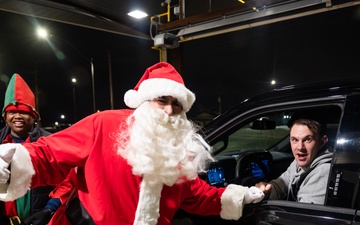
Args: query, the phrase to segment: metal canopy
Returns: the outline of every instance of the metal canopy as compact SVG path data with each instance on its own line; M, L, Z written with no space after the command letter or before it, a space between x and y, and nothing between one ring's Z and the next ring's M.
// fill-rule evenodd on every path
M84 10L80 9L80 8L54 2L42 0L30 1L9 0L0 1L0 10L35 17L42 19L88 28L112 33L131 37L150 40L150 36L128 27L120 23Z
M352 6L359 5L360 1L342 1L339 3L334 5L335 1L327 0L304 0L300 1L277 1L276 4L270 5L258 11L252 10L242 11L231 14L223 11L219 13L217 18L212 16L207 19L205 14L203 18L188 18L182 23L178 21L164 25L159 27L159 33L163 33L170 32L176 35L180 41L187 41L226 33L249 28L301 17L324 12Z
M186 41L225 33L234 31L277 22L351 6L359 5L360 1L340 0L245 0L243 4L233 0L173 0L169 1L157 0L146 1L120 0L69 0L65 1L59 0L0 0L0 10L39 18L98 30L131 37L149 40L153 39L154 33L155 35L170 33L178 37L180 41ZM149 15L161 15L165 11L164 2L170 2L171 8L169 12L171 18L170 22L163 22L152 24L149 20L145 20L140 23L135 24L130 20L126 14L130 9L134 9L135 5L149 12ZM183 12L175 16L175 7L179 7Z

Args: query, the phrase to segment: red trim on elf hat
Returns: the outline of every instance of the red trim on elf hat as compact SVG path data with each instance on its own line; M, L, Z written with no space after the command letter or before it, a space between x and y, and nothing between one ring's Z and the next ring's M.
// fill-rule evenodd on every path
M21 111L26 112L33 115L37 120L40 119L39 113L36 111L35 98L35 97L29 86L27 84L19 74L14 74L11 78L5 93L4 106L2 111L2 115L5 116L5 113L12 110L13 111Z
M35 119L39 119L38 113L29 106L21 103L17 103L16 105L10 104L6 107L4 111L5 112L4 116L8 111L20 111L28 113L32 115Z
M187 112L191 107L195 100L195 95L191 91L186 88L183 80L180 74L176 71L174 67L168 63L164 62L160 62L148 68L143 75L140 80L137 84L132 90L128 90L125 94L124 99L126 105L131 108L136 108L140 106L143 102L162 96L171 96L177 99L182 105L184 111Z

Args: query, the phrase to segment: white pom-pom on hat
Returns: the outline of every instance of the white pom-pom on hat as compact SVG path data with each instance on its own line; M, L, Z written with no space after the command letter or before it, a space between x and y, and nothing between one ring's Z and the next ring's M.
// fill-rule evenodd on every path
M129 90L125 93L124 97L124 101L126 105L130 108L136 108L140 106L141 104L141 102L138 95L138 92L134 90Z

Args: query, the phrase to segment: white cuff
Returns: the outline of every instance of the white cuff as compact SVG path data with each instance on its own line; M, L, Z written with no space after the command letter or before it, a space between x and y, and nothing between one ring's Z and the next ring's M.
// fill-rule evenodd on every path
M35 170L34 170L30 155L27 149L23 145L19 144L10 144L17 147L14 155L11 161L10 168L11 173L10 176L10 184L0 184L0 201L12 201L18 198L23 196L29 190L31 183L32 176L35 174Z
M226 188L221 197L221 203L222 205L220 214L221 218L229 220L238 220L242 215L244 203L244 201L243 203L244 197L248 190L248 187L246 187L238 185L231 184L226 187Z

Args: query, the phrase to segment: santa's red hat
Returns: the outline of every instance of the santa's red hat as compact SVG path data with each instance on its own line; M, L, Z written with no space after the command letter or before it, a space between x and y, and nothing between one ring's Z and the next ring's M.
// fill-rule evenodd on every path
M10 81L6 90L4 102L4 106L2 112L3 117L7 111L21 111L26 112L34 116L34 118L39 119L40 119L40 115L39 114L36 110L35 99L35 97L29 86L27 84L19 74L14 74L10 80Z
M174 67L168 63L164 62L160 62L148 68L137 84L133 90L129 90L125 93L124 100L126 105L131 108L136 108L140 106L143 102L162 96L171 96L177 99L181 104L185 112L189 111L195 100L195 95L191 91L186 88L183 80L180 74L176 71Z

